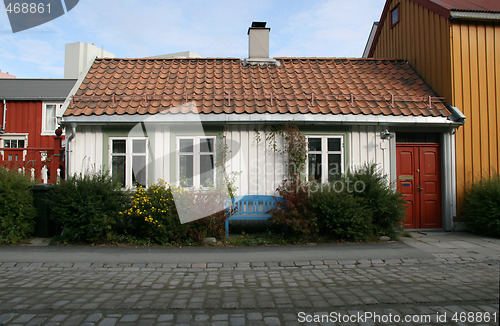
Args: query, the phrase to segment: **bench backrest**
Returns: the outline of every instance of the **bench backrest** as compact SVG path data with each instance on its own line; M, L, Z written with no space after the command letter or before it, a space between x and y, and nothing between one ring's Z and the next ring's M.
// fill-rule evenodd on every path
M270 210L277 207L278 201L283 201L284 198L267 195L247 195L243 196L237 196L233 198L233 215L265 215L270 214Z

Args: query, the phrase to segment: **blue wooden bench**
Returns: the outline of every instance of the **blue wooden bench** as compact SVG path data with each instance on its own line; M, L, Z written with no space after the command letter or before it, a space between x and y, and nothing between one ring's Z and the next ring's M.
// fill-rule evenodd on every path
M230 221L237 220L267 220L272 217L271 211L273 208L277 208L278 201L284 201L284 198L267 195L247 195L243 196L237 196L233 198L228 208L228 215L230 215L225 222L226 237L229 235L229 227Z

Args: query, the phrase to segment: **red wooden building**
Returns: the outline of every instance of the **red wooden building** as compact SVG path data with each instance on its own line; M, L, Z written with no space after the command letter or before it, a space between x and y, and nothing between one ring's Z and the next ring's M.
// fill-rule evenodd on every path
M64 135L56 136L56 130L63 113L61 108L63 102L76 82L74 79L17 79L0 79L0 165L5 167L14 168L25 172L40 182L56 183L58 175L63 176L64 167L61 146Z

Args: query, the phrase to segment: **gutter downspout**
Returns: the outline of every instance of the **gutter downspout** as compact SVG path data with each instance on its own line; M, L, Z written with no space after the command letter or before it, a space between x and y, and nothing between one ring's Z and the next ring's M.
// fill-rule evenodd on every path
M6 116L7 108L6 103L7 103L5 99L3 101L3 107L4 109L3 114L3 118L2 131L4 131L5 133L6 121Z
M71 130L71 134L66 140L66 155L65 159L66 159L65 179L69 178L68 177L68 173L70 166L70 153L71 151L70 144L73 139L76 135L76 129L77 125L76 123L72 123L70 124Z

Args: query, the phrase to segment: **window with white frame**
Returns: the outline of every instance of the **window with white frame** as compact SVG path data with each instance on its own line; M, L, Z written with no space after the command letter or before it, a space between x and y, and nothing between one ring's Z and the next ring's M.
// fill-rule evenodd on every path
M0 142L0 147L5 148L26 148L28 145L28 134L16 133L9 133L1 135Z
M3 139L2 144L4 148L26 148L27 146L27 140L24 138L14 138L10 139Z
M114 137L110 139L110 164L112 177L126 188L140 186L147 187L148 171L147 138L118 137Z
M343 149L343 136L307 136L308 146L307 177L309 181L315 181L323 183L333 181L343 173L343 162L344 158Z
M42 135L54 135L54 131L58 128L60 119L62 118L62 103L44 103L43 107L42 118Z
M178 167L177 172L177 180L179 180L179 184L184 187L188 187L203 188L210 187L215 185L215 137L197 136L193 137L177 137L177 163Z

